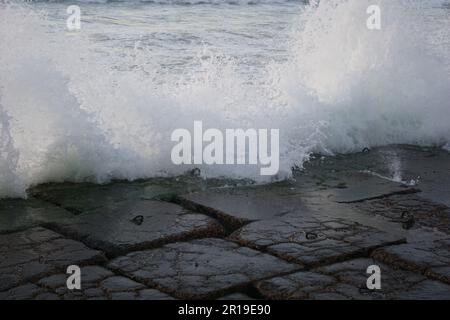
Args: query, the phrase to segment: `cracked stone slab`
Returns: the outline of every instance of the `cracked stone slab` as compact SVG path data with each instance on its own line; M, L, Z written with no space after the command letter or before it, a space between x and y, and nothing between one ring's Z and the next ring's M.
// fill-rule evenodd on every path
M179 298L191 299L220 297L232 290L243 288L253 281L280 274L297 270L299 266L288 263L270 255L250 249L229 241L213 238L170 244L158 249L136 252L114 259L108 266L114 270L135 280L174 295Z
M381 246L405 242L403 238L381 231L377 229L342 219L320 219L313 217L295 217L289 216L279 219L258 221L249 224L239 229L230 235L231 239L243 245L268 252L288 261L296 262L305 266L311 267L326 263L331 263L362 255L368 255L370 251Z
M308 193L319 194L331 201L339 203L356 203L369 200L381 199L396 195L407 194L414 194L420 192L419 189L405 185L401 183L391 181L380 177L373 173L362 171L353 171L349 170L338 174L334 172L332 177L314 176L317 185L315 189L311 189ZM305 180L300 178L299 181Z
M84 265L99 262L106 260L101 252L87 248L84 244L72 240L64 239L61 235L44 228L38 227L20 232L0 235L0 291L6 290L26 282L61 270L65 270L70 265Z
M393 177L403 173L394 171L392 164L397 161L403 164L408 159L408 155L411 151L405 146L389 146L377 148L363 152L346 155L338 155L331 157L313 157L309 162L305 163L303 170L294 174L298 186L303 188L306 186L309 191L315 193L319 191L331 200L342 203L354 203L367 200L388 197L397 194L407 194L420 192L420 190L411 186L407 186L402 182L396 182Z
M420 196L435 202L444 204L450 208L449 186L450 184L450 152L441 148L432 148L412 146L397 146L393 152L401 164L401 171L402 179L407 181L414 180L418 183L418 187L422 190Z
M407 188L400 184L389 181L364 172L345 172L338 181L345 181L345 187L324 187L319 190L311 189L311 181L305 182L305 176L298 177L298 182L282 183L259 186L249 186L237 188L219 188L182 195L177 197L179 203L194 210L214 216L232 227L239 227L246 223L259 220L276 219L288 215L323 215L332 214L332 212L324 212L336 209L339 204L359 202L369 199L375 199L398 194L407 194L417 192L417 189Z
M42 278L34 283L29 283L0 293L0 300L34 299L37 300L132 300L170 300L174 298L157 290L149 288L142 284L125 277L116 275L109 270L99 266L87 266L81 268L81 289L68 289L66 283L68 275L61 273Z
M91 247L103 250L109 255L116 256L131 251L147 249L162 245L169 242L188 240L195 238L220 236L224 231L222 227L216 220L205 215L188 211L175 204L153 200L138 200L136 201L124 201L112 204L102 208L74 216L70 219L63 220L53 225L55 229L73 238L80 239Z
M344 176L339 177L339 182L336 187L327 189L328 198L339 203L356 203L367 200L380 199L400 194L412 194L420 192L420 190L412 187L405 186L404 184L384 179L368 172L360 171L354 172L346 172Z
M257 282L255 286L262 296L268 299L282 299L343 300L354 299L361 300L404 299L439 299L446 300L450 299L450 286L438 281L432 281L419 274L393 268L369 258L359 258L307 271L294 273ZM381 289L371 290L367 288L367 279L370 275L365 272L370 265L379 265L381 272Z
M331 157L314 157L304 165L304 170L293 175L301 187L307 186L312 191L325 190L331 196L349 195L349 199L340 199L344 201L356 201L394 192L396 192L395 183L402 189L401 185L388 180L400 179L408 183L412 181L419 182L412 189L417 188L421 191L420 195L432 201L450 206L450 199L448 195L448 188L450 181L450 152L439 148L431 148L406 145L392 145L370 149L363 152L346 155L338 155ZM383 184L380 180L385 180L387 185L393 186L391 192L387 189L378 194L353 197L358 191L352 184L352 175L359 172L371 173L373 179L378 178L380 186L362 186L365 190L374 189L379 189Z
M302 214L307 211L306 205L298 194L298 190L287 185L274 185L257 186L233 188L223 188L211 189L206 191L187 194L178 197L178 200L185 206L201 212L205 212L216 217L234 227L238 227L247 222L281 217L288 214Z
M450 235L450 208L443 204L434 202L417 195L397 195L386 198L367 201L355 204L355 208L366 214L377 216L381 216L393 222L399 223L406 229L416 229L420 227L425 227L437 230Z
M430 278L442 281L450 284L450 238L432 241L404 244L375 250L372 255L375 259L383 262L403 269L421 273Z
M126 201L150 200L175 194L181 194L224 185L233 185L246 182L240 181L213 179L206 180L198 176L187 175L182 176L169 178L155 178L131 182L129 181L116 181L106 184L101 185L90 183L51 183L37 186L29 190L29 193L35 197L49 202L66 209L73 214L78 214L113 205L119 202Z

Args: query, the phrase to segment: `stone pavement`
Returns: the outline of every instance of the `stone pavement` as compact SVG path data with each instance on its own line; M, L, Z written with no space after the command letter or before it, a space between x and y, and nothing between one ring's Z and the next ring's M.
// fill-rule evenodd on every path
M292 180L265 185L253 185L247 181L205 180L195 176L128 182L119 181L104 185L66 183L41 185L30 190L28 199L0 199L0 299L318 299L450 299L450 210L449 206L450 182L450 154L439 150L396 146L353 155L312 159L302 172L296 172ZM419 179L417 186L388 180L392 173L388 162L399 158L404 168L403 179ZM71 265L81 266L81 289L68 290L66 268ZM367 267L377 264L381 270L381 290L367 289Z
M380 299L450 299L450 293L449 286L441 282L430 280L419 274L394 268L369 258L357 258L303 272L299 272L280 277L276 277L258 282L254 285L265 299L336 299L340 300L349 299L369 300ZM379 265L383 274L381 290L368 290L366 284L367 276L361 271L373 264Z

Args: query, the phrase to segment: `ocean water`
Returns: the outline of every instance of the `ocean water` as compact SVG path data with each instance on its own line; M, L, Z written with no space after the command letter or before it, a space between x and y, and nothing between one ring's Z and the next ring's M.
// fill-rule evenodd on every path
M312 153L332 154L357 152L364 148L392 144L409 144L450 148L450 5L446 0L323 0L309 4L294 0L199 0L51 1L20 2L2 0L0 4L0 197L22 197L29 186L51 181L91 181L100 183L115 179L131 179L181 174L191 167L173 165L170 159L171 132L178 128L192 129L194 120L202 120L204 128L255 128L280 129L280 173L275 177L260 177L258 166L200 165L202 176L210 177L250 178L262 182L290 177L292 166L301 166ZM73 3L81 7L81 30L71 31L66 29L67 7ZM370 30L366 27L367 7L374 4L381 7L382 30Z

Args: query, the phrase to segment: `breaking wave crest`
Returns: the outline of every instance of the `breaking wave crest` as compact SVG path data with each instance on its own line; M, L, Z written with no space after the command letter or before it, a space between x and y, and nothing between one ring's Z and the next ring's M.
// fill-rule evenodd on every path
M305 7L292 31L287 62L271 62L258 77L243 76L232 57L212 53L206 48L199 48L198 68L177 78L165 76L154 62L148 50L134 50L122 57L131 68L124 70L117 68L116 61L99 49L100 44L80 33L66 33L31 6L7 3L0 6L0 197L24 196L28 186L50 181L82 181L105 182L111 179L132 179L163 175L181 174L189 168L174 166L170 160L170 133L177 128L192 128L194 120L202 120L206 128L280 128L280 173L276 178L290 177L292 165L301 166L313 151L328 154L354 152L366 147L398 143L445 146L450 144L450 76L449 49L442 40L448 38L450 19L435 19L423 12L438 1L397 0L323 0ZM246 177L260 180L259 168L244 166L199 166L204 176ZM366 7L377 3L382 9L382 31L371 31L366 28Z

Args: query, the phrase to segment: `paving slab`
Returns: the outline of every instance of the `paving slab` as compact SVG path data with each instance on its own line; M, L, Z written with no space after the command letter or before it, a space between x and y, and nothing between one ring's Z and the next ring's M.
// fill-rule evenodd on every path
M212 298L220 297L232 290L243 288L253 281L299 269L299 266L285 262L273 256L244 247L232 242L215 238L189 241L165 245L158 249L136 252L114 259L108 266L113 270L137 281L171 294L179 298L191 299Z
M420 189L400 182L396 182L379 176L375 173L366 170L356 171L347 170L343 171L338 171L332 170L332 174L328 175L324 169L325 173L317 173L313 175L317 186L314 188L310 188L309 192L317 193L321 194L328 199L340 203L356 203L368 200L384 198L399 194L412 194L419 193ZM297 180L302 184L304 179L300 178ZM313 173L306 173L310 175Z
M417 183L417 187L421 189L420 196L435 202L444 204L450 208L449 186L450 184L450 152L441 148L432 148L412 146L396 146L394 152L399 162L401 171L402 179L408 181L412 180Z
M105 206L99 209L86 212L52 224L53 228L73 238L78 239L93 248L101 249L111 256L115 256L133 251L157 247L169 242L188 240L196 238L220 236L224 231L222 227L218 221L205 215L192 212L184 209L178 205L162 201L141 199L133 201L123 201Z
M178 197L178 201L184 205L198 211L203 212L216 217L234 227L239 226L250 221L266 219L282 216L289 213L301 212L305 207L302 199L298 195L295 189L290 189L289 187L274 185L268 185L264 186L259 186L232 188L218 188L205 191L186 194Z
M399 146L393 146L391 147L383 147L352 154L340 155L339 154L331 157L319 156L313 156L310 161L304 164L303 170L294 172L294 177L296 181L296 186L311 192L323 191L329 197L339 202L346 202L350 203L375 198L379 198L399 193L411 193L418 192L418 189L408 185L402 181L397 177L402 177L401 167L404 159L399 157L398 152L402 148Z
M254 284L262 296L268 299L301 299L324 300L332 299L337 300L347 300L351 299L366 300L403 299L441 299L446 300L450 299L450 286L441 282L429 280L423 276L412 272L396 269L371 259L365 258L359 258L319 268L264 280ZM366 272L367 268L372 265L379 265L381 272L381 289L368 290L366 282L369 276Z
M403 269L421 273L430 278L439 280L450 284L450 238L416 243L411 243L378 249L373 252L372 257L387 264L395 266Z
M359 172L349 174L343 179L348 187L346 188L337 188L333 190L330 198L339 203L355 203L367 200L378 199L400 194L410 194L419 193L420 189L407 186L403 184L387 180L368 173Z
M72 183L50 184L37 187L29 192L35 197L64 208L74 214L79 214L104 207L112 206L123 201L127 201L143 199L151 199L162 194L169 193L171 190L162 186L149 183L125 182L117 182L101 185L86 183L79 183L81 184Z
M89 249L82 243L64 238L59 234L44 228L39 227L15 233L0 235L0 291L6 290L31 280L59 271L64 270L70 265L82 265L103 262L105 261L103 254L99 251Z
M370 198L369 194L362 197L352 181L360 173L367 174L366 185L361 185L357 179L356 183L360 184L361 190L380 190L382 194L388 194L397 191L395 185L401 190L415 189L420 191L421 196L432 201L450 206L450 199L448 195L448 187L450 183L450 152L439 148L431 148L406 145L392 145L390 146L380 147L353 154L337 155L331 157L313 156L311 160L304 165L304 170L295 172L294 176L297 181L297 186L315 192L321 190L331 191L331 195L336 195L338 200L350 202ZM377 197L378 191L370 197ZM414 186L404 186L413 182ZM384 190L382 179L386 184ZM338 199L341 195L346 197Z
M229 238L243 245L269 252L283 259L301 264L307 267L311 267L327 263L331 263L357 256L368 255L371 250L383 246L405 242L403 238L354 222L342 219L327 219L323 220L315 217L287 216L279 219L266 220L250 223L231 234Z
M161 197L169 197L174 194L180 194L197 191L219 186L226 185L234 186L240 184L246 184L250 182L240 180L220 179L204 179L199 176L190 174L187 174L183 176L162 178L153 178L144 180L130 181L115 181L105 184L81 183L50 183L34 187L28 191L30 195L64 208L74 214L78 214L114 204L122 201L141 200L141 199L150 200Z
M77 192L71 193L76 185L70 184L61 190L45 189L52 197L65 200L57 204L33 198L4 200L0 200L0 234L23 230L33 227L40 226L49 227L69 237L87 244L91 247L105 251L109 255L114 256L134 250L140 250L155 247L169 242L187 240L195 238L219 236L225 231L220 223L211 217L186 210L175 204L154 200L144 199L143 187L136 187L132 182L130 187L126 188L123 183L119 183L116 189L112 185L104 186L83 185L78 187L85 192L81 197ZM99 208L94 209L94 204L97 196ZM75 215L73 211L74 205L78 209ZM148 187L157 195L156 189ZM69 210L59 206L66 205ZM150 191L145 194L149 197ZM65 197L60 198L61 194Z
M249 186L237 188L217 188L178 196L177 200L184 206L215 217L231 227L236 228L253 221L272 219L279 219L287 215L294 216L307 216L340 217L342 212L345 212L345 217L360 222L365 219L364 215L353 209L350 204L371 199L379 199L398 194L409 194L418 191L363 172L346 172L342 178L347 182L345 188L331 187L320 187L311 189L310 182L305 183L303 177L299 177L296 182L286 182L261 186Z
M354 205L355 209L370 215L383 217L391 221L400 224L405 229L411 229L415 230L419 228L424 227L442 232L450 235L450 208L443 204L432 201L424 198L420 195L411 194L409 195L397 195L381 199L371 200L358 203Z
M9 233L17 231L22 231L30 228L39 226L47 222L70 216L70 213L63 209L47 202L32 198L25 199L4 199L0 200L0 234L5 233Z
M174 298L157 290L149 288L142 284L125 277L116 275L109 270L99 266L86 266L81 268L81 289L68 290L66 283L68 274L60 273L45 277L33 283L29 283L0 293L0 300L34 299L39 300L143 300L170 300Z

